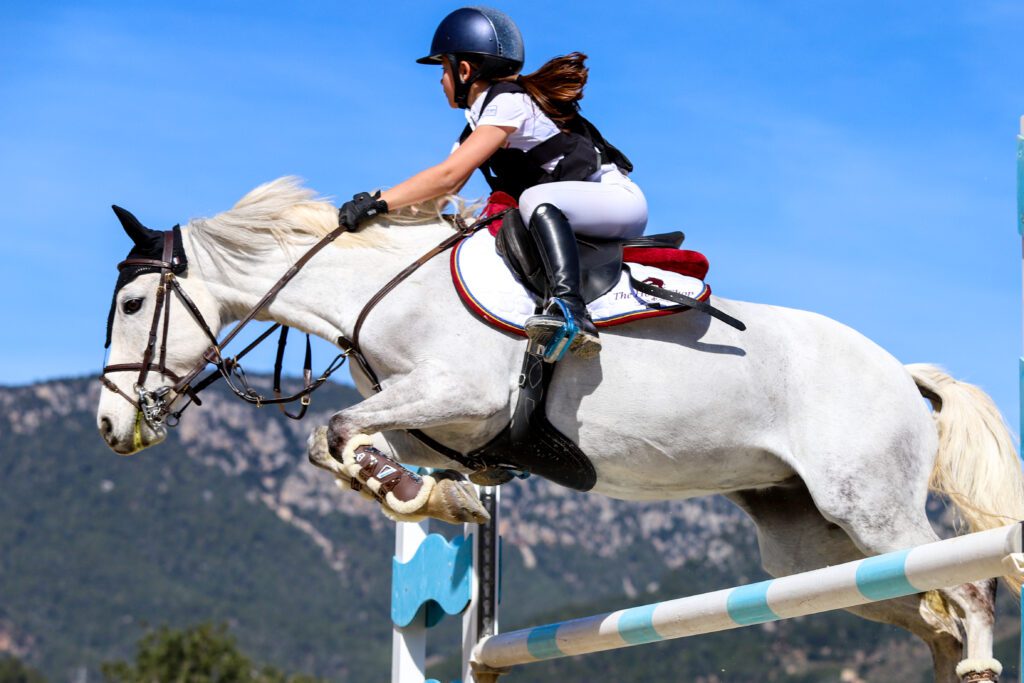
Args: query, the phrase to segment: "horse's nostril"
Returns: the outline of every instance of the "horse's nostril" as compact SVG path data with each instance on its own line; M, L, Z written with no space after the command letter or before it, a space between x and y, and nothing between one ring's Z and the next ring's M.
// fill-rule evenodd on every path
M112 432L112 424L108 417L103 417L100 421L101 434L105 437L109 436Z

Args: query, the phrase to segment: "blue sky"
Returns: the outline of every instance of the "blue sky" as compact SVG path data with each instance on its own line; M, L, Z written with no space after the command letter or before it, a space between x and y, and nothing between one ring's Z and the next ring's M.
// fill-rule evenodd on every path
M710 284L722 296L816 310L860 330L906 362L934 361L991 392L1007 416L1017 413L1017 359L1020 347L1020 246L1014 225L1014 138L1024 106L1024 54L1020 49L1024 4L1017 2L710 2L595 2L586 3L514 2L498 4L518 21L526 38L528 71L554 55L580 49L590 55L591 76L583 109L633 160L651 208L650 231L683 229L689 245L711 258ZM0 204L4 211L0 285L7 330L0 337L0 384L95 372L102 361L103 324L118 261L129 248L108 206L118 202L157 228L226 209L257 183L294 173L325 194L344 197L367 188L390 185L444 156L462 125L461 113L446 108L436 70L412 63L425 52L436 23L457 3L423 1L362 3L178 2L174 4L93 2L4 3L0 9ZM466 193L483 193L479 180Z

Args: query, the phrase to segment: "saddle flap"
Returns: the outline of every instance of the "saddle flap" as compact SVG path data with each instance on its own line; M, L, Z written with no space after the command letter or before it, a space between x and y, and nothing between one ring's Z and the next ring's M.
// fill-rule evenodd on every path
M594 241L578 236L577 241L579 247L581 274L581 295L586 303L591 303L611 290L618 282L621 276L623 264L623 249L622 242L617 241L605 242Z
M501 228L496 237L496 250L519 282L539 300L545 298L546 282L542 262L535 242L525 225L518 210L513 208L504 216ZM622 255L623 249L621 241L599 241L586 238L578 238L581 274L581 295L586 303L596 300L612 289L619 281L622 271Z

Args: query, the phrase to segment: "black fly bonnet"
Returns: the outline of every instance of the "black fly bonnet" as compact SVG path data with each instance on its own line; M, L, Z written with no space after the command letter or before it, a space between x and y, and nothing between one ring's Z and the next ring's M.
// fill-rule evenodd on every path
M133 246L126 259L145 259L157 261L162 257L165 231L153 230L143 226L133 214L115 204L112 208L128 236L133 240ZM117 293L127 284L143 273L160 273L160 268L155 265L143 265L126 265L120 268L112 299L106 327L105 349L111 345L112 327L116 306ZM180 226L176 225L170 230L173 234L172 271L176 276L187 272L187 260L182 242Z

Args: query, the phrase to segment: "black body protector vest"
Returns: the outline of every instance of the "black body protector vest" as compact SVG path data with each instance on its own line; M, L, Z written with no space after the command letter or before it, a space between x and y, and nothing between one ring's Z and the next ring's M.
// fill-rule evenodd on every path
M480 169L492 191L503 191L517 199L529 187L550 182L586 179L599 170L602 164L613 163L626 173L633 171L633 166L627 157L605 139L594 125L578 113L562 131L527 151L509 148L499 149L481 165ZM497 95L505 93L526 93L525 88L516 82L503 81L492 84L485 96L480 111L485 111L487 106ZM542 165L561 156L562 158L550 173ZM467 124L459 139L460 144L470 136L472 128Z

